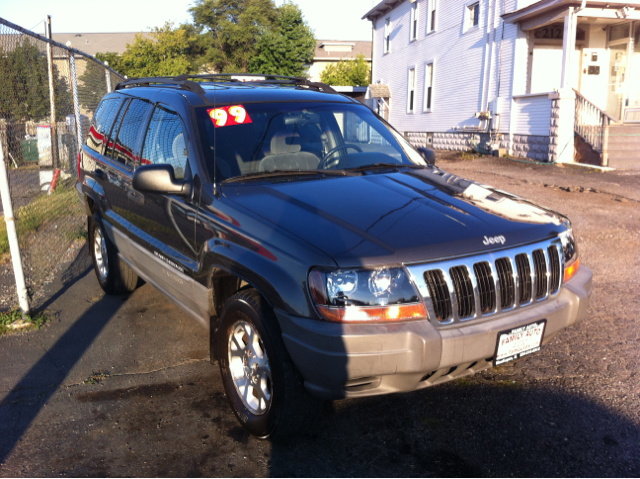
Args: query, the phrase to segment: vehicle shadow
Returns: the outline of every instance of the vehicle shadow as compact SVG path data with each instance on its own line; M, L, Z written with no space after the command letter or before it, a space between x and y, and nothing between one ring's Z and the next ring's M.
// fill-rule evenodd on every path
M511 476L530 477L578 476L587 477L636 476L640 473L640 426L604 406L574 394L542 387L533 384L523 385L510 381L500 381L481 378L459 380L454 383L411 393L333 402L327 412L322 431L316 436L274 443L272 447L270 473L272 477L299 476L336 477L367 476L406 477L418 476L449 477Z
M121 296L104 296L98 301L92 304L62 335L52 347L45 351L42 356L9 392L0 403L0 465L4 462L47 402L60 386L106 325L124 304ZM75 282L80 280L91 270L85 270L82 274L67 282L50 298L40 307L44 309L67 290Z

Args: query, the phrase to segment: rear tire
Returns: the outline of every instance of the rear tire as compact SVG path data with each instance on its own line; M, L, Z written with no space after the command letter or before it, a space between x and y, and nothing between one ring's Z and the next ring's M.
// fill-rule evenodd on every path
M115 247L106 234L102 221L98 213L94 213L88 220L88 238L95 271L98 281L103 290L108 294L119 294L131 292L136 288L138 281L138 276L118 255Z
M244 428L258 438L281 438L301 433L313 432L322 417L322 402L310 396L304 386L304 381L287 353L275 315L260 294L254 288L237 292L224 305L216 338L219 364L225 390L234 413Z

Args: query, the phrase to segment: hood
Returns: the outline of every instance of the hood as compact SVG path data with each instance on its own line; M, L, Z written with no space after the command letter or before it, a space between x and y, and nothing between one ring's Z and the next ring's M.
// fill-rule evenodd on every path
M368 266L419 262L459 255L501 249L554 237L566 229L567 220L563 216L507 193L477 184L435 168L426 168L387 172L376 172L355 176L303 179L279 178L275 180L223 185L222 192L225 197L314 246L333 258L340 267Z

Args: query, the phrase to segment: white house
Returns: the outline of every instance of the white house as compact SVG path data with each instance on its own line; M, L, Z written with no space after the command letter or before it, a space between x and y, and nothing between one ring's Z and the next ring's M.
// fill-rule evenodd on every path
M543 161L573 162L576 158L611 166L640 168L640 4L625 1L519 0L383 0L363 17L373 23L373 84L367 94L376 109L415 144L431 144L435 149L480 150L505 149L512 155Z

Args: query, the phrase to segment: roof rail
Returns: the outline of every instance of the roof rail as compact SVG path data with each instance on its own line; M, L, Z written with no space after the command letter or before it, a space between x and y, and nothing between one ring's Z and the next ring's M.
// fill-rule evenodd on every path
M150 84L160 84L175 85L197 94L207 102L205 91L197 81L193 81L190 79L221 81L233 81L237 77L242 77L257 78L254 83L284 84L300 86L306 86L322 92L337 94L335 90L326 84L318 82L311 82L306 78L289 76L266 74L232 73L224 73L220 74L196 74L194 75L186 74L170 77L133 78L116 84L115 90L121 90L131 86L150 86Z

